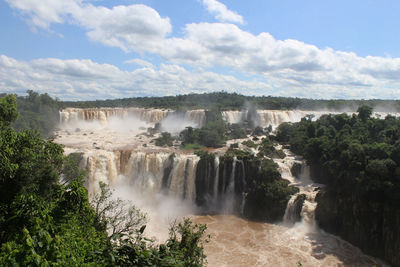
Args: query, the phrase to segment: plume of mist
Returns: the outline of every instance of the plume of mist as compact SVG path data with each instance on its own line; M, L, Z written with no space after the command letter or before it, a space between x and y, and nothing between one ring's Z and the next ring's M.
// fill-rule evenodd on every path
M188 118L186 117L184 112L175 112L173 113L168 115L165 119L161 121L161 130L164 132L168 132L174 135L179 133L187 127L190 127L197 128L201 125L199 125Z
M145 235L159 242L163 242L169 237L169 226L176 220L178 220L184 216L187 216L195 213L196 209L192 203L188 203L177 197L160 193L155 193L140 191L130 184L128 178L122 175L118 177L116 184L112 187L114 188L113 197L131 201L136 206L142 211L146 213L148 220L148 222L146 226Z
M125 117L115 116L111 116L105 120L83 120L79 119L63 123L59 127L64 130L73 131L78 129L88 131L103 131L101 130L113 131L119 133L127 133L131 132L136 134L145 128L152 126L148 123L135 116L130 115Z

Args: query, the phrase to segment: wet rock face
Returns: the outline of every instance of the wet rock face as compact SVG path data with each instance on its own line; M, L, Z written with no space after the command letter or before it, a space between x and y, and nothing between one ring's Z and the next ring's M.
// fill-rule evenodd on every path
M297 178L299 177L301 173L302 165L299 163L295 162L291 168L291 172L293 176Z
M296 198L292 205L291 210L290 216L289 220L293 223L295 223L301 221L301 213L304 202L306 199L306 195L304 194L299 194Z
M339 236L349 242L357 246L365 253L384 259L393 266L400 266L400 228L398 227L400 219L399 207L395 207L396 204L389 203L381 204L372 199L368 199L363 201L357 201L338 194L330 188L323 188L318 194L316 199L318 204L315 213L315 217L319 227L328 232Z

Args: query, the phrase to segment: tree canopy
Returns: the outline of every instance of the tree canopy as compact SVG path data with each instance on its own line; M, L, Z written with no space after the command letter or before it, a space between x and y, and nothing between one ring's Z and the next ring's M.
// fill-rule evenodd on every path
M327 185L318 195L317 200L316 218L320 226L324 229L338 235L358 246L368 253L385 259L394 265L400 265L400 260L397 256L400 249L400 234L398 226L400 222L400 119L389 115L382 119L371 117L372 107L362 106L358 109L358 113L351 116L346 114L332 115L325 115L316 121L312 121L308 118L304 118L298 123L285 123L279 126L277 132L277 139L284 143L288 143L294 152L304 156L311 168L311 175L314 180Z

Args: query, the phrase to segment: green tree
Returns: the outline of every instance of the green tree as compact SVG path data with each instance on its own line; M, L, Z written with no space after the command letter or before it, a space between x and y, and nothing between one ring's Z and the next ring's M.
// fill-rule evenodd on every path
M7 126L9 125L17 119L18 115L16 101L16 96L14 95L9 95L3 98L0 98L0 118L1 124L0 126Z
M172 146L173 144L173 139L170 133L166 132L162 132L160 137L156 138L155 141L155 145L160 146Z
M357 109L357 110L359 118L364 122L368 119L369 119L372 114L372 108L368 106L364 105L363 105L361 106Z

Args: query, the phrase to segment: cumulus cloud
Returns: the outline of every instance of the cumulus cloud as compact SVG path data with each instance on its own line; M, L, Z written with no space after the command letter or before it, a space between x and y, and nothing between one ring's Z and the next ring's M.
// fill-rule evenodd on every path
M72 14L77 22L89 30L87 34L90 40L102 43L109 46L119 47L125 51L130 51L134 50L140 52L152 51L158 48L160 43L172 29L169 18L163 18L153 9L144 5L116 6L111 9L92 6L94 5L85 5L80 11Z
M0 86L4 92L23 94L29 89L41 92L47 92L51 95L65 100L119 98L134 96L151 96L172 95L198 92L202 93L222 90L250 95L269 95L292 96L320 98L398 98L398 88L377 82L372 86L366 86L362 84L352 84L350 79L343 84L333 81L322 86L318 83L314 83L310 77L306 75L287 80L287 74L276 72L277 76L267 80L258 79L250 80L241 80L231 75L224 75L200 69L189 70L175 64L161 64L159 68L150 65L130 71L124 71L113 65L96 63L90 60L80 60L76 59L66 60L51 58L36 59L28 62L20 61L0 54ZM309 80L298 84L292 81L297 80Z
M118 47L127 52L134 50L138 52L144 52L159 49L160 43L172 30L169 18L162 18L157 11L150 7L143 5L116 6L112 8L100 6L95 6L89 3L85 3L80 0L6 0L11 7L17 10L21 13L33 28L40 28L49 29L52 24L58 24L67 23L77 25L87 30L87 35L90 40L101 43L108 46Z
M72 100L117 98L152 95L152 96L169 95L197 92L210 92L224 89L230 92L241 92L245 91L251 94L260 94L260 92L272 92L272 87L267 84L256 81L242 81L232 76L218 74L202 70L190 71L178 65L162 64L158 69L148 66L131 71L124 71L113 65L96 63L90 60L79 60L75 59L65 60L50 58L38 59L27 62L18 60L0 54L0 87L4 92L22 94L30 89L40 92L46 92L55 97L65 100Z
M271 35L265 32L257 35L241 30L237 25L222 23L194 23L186 25L185 35L182 39L170 41L168 50L160 51L159 55L172 62L197 65L205 67L222 66L227 66L242 72L262 76L279 88L289 89L297 86L303 90L322 90L319 88L346 87L348 91L358 87L369 88L382 88L400 84L400 59L376 57L359 57L355 53L338 51L329 48L321 49L315 46L291 39L285 40L277 40ZM372 97L372 95L355 94L356 98ZM180 57L183 50L187 56ZM354 96L350 92L345 95ZM377 97L386 97L384 94Z
M66 1L56 0L42 0L38 1L32 0L5 0L11 7L19 11L27 20L33 28L42 28L49 29L50 25L54 23L63 23L67 20L68 16L73 10L77 10L80 8L81 0L70 0Z
M95 88L103 88L101 84L94 80L93 76L109 81L104 85L117 95L122 88L136 88L133 92L146 94L146 85L151 96L153 88L172 88L169 94L182 93L197 88L207 90L220 90L228 88L241 89L243 93L258 93L269 94L272 88L278 89L271 93L275 95L300 96L328 98L399 98L400 74L400 58L361 57L351 52L336 51L330 48L320 48L294 39L278 40L265 31L257 35L243 30L235 24L227 23L191 23L184 26L182 38L171 36L172 28L168 17L162 18L157 11L145 5L118 6L111 8L96 6L81 0L6 0L10 6L19 11L33 26L47 29L54 23L70 23L85 29L90 40L109 46L119 47L125 51L154 54L170 64L157 68L139 59L128 61L143 67L135 71L138 76L124 72L112 65L102 65L88 61L64 61L60 62L55 59L45 59L46 64L40 65L38 73L31 67L41 61L17 62L20 67L28 69L31 77L38 86L45 86L36 82L50 73L56 76L58 82L62 74L69 78L62 88L78 88L76 83L88 79ZM222 67L243 74L256 76L259 82L255 83L240 80L231 76L202 71L199 75L178 66L183 64L196 69ZM242 17L227 16L232 13L224 4L214 0L202 0L204 5L218 16L220 20L235 22L243 21ZM25 78L3 81L11 84L14 89L28 80L21 74ZM132 79L128 82L121 82L121 78ZM3 68L6 62L14 59L3 59ZM109 67L109 74L102 71ZM82 88L89 88L86 83Z
M244 22L243 17L235 12L230 10L222 3L216 0L202 0L203 4L210 13L215 14L215 18L220 21L227 22L231 22L235 23L244 24Z

